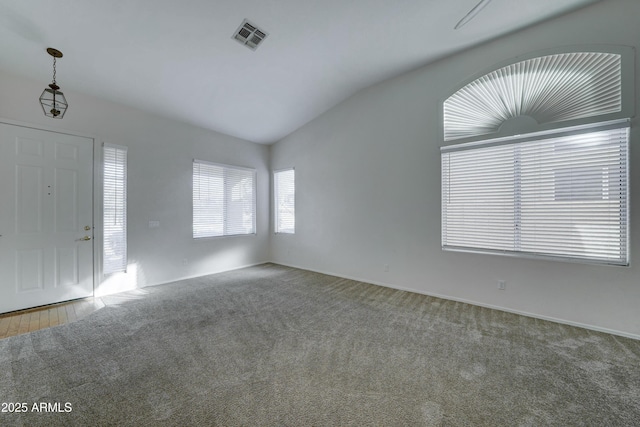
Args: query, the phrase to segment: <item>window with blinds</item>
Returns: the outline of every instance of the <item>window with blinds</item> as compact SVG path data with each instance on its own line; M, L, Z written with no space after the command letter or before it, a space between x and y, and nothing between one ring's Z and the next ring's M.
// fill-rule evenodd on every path
M288 169L274 172L275 220L275 229L276 233L295 233L295 173L294 169Z
M103 147L103 274L126 271L127 265L127 147L109 144L105 143Z
M509 254L521 254L628 266L628 164L629 134L628 121L605 125L601 124L577 129L565 129L561 132L529 135L443 147L441 151L442 173L442 249L476 251Z
M199 238L248 234L255 234L256 198L256 173L254 169L218 164L198 160L194 160L193 165L193 238Z

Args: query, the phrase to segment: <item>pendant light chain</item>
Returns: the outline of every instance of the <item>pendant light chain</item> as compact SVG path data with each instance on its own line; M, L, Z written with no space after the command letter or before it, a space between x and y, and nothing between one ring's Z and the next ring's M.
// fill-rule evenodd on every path
M56 58L54 55L53 62L53 83L55 86L56 82Z

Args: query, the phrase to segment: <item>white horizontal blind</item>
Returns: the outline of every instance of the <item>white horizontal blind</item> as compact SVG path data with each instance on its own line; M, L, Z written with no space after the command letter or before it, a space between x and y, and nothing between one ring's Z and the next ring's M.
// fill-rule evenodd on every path
M256 177L255 170L194 160L193 165L193 237L197 238L246 234L255 234L256 189Z
M103 147L103 267L103 274L126 271L127 265L127 147L109 144L105 143Z
M295 233L295 169L281 170L274 173L275 212L275 229L276 233Z
M621 265L628 265L628 169L628 127L559 136L548 136L544 139L523 142L511 141L501 145L471 144L463 148L443 147L441 156L442 166L442 249L476 250L505 253L517 253L548 257L558 257Z

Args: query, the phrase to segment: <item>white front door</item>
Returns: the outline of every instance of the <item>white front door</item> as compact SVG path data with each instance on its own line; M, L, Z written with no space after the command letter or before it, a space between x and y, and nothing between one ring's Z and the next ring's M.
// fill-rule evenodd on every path
M59 302L93 295L93 232L92 209L93 155L93 139L0 123L0 313Z

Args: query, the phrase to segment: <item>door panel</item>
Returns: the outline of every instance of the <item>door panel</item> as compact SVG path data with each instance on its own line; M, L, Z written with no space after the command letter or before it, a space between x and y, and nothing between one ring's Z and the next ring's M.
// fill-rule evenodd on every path
M55 286L57 287L78 285L79 281L79 252L77 247L65 247L67 248L58 247L56 250L56 279Z
M93 140L69 135L0 123L0 313L93 295L93 229L92 216ZM83 240L84 236L89 236L92 240ZM89 226L91 231L85 231L85 226Z
M18 293L41 290L44 289L44 280L43 249L24 249L15 251L16 264L17 268L15 274Z
M18 234L33 234L42 232L42 204L44 197L43 184L43 168L38 166L16 165L15 184L13 191L15 195L16 205L15 229Z
M78 205L78 172L74 170L60 169L56 168L54 172L55 174L55 183L56 193L54 198L55 206L55 215L54 226L56 232L74 232L80 228L78 221L78 212L80 208Z

